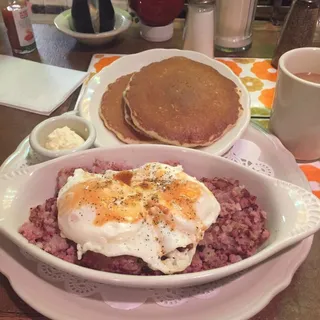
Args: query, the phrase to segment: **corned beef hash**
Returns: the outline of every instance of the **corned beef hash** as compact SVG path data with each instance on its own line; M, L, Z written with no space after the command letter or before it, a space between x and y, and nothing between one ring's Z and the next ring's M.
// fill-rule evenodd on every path
M187 174L178 163L149 163L134 169L119 164L96 160L90 168L67 168L60 171L57 178L56 195L44 203L31 209L29 221L22 225L20 232L27 240L47 252L66 261L97 270L134 275L160 275L195 272L217 268L234 263L253 255L269 236L269 232L266 228L266 214L256 202L256 197L252 195L237 181L231 179L212 177L204 177L199 180Z

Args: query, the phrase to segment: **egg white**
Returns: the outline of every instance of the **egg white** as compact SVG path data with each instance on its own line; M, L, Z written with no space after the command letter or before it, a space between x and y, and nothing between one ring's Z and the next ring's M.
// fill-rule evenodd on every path
M201 195L193 205L197 216L193 219L188 218L182 214L179 206L173 204L167 215L172 221L171 225L161 220L155 225L151 212L159 211L158 207L150 208L145 218L133 222L109 221L99 226L94 223L97 213L94 206L87 204L67 209L64 205L68 198L73 196L70 188L82 183L93 180L100 181L112 181L119 172L110 170L102 174L92 174L80 169L75 170L74 175L69 178L66 184L60 191L58 197L58 221L62 236L74 241L77 245L78 259L87 251L91 251L102 254L108 257L127 255L138 257L145 261L152 270L159 270L165 274L171 274L184 271L191 263L198 243L203 237L205 232L216 220L220 212L220 206L213 194L205 185L196 179L184 173L181 166L174 167L159 163L148 163L141 167L130 171L132 175L131 186L121 185L127 197L138 191L143 193L141 204L142 211L152 195L160 193L164 185L177 181L192 181L201 191ZM146 181L152 185L152 189L143 190L137 186ZM191 247L180 253L179 248L186 248L187 246ZM160 199L160 204L166 204ZM165 260L161 259L165 255Z

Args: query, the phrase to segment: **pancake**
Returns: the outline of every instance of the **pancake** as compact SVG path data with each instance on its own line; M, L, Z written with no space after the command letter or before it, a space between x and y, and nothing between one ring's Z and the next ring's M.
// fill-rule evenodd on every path
M129 74L118 79L113 83L109 85L106 92L105 92L101 101L99 112L100 117L104 123L105 126L116 135L118 139L126 143L134 144L141 143L149 143L153 140L149 138L136 131L130 126L127 123L124 118L124 105L123 94L131 78L132 74Z
M133 128L136 132L138 132L143 135L146 136L146 134L144 134L142 130L141 130L136 127L135 126L131 118L130 111L130 110L126 104L125 101L123 105L124 113L124 118L128 125Z
M134 126L149 136L168 144L190 147L208 146L220 138L235 125L242 112L242 107L239 101L239 94L238 89L234 83L209 66L183 57L174 57L158 62L152 63L133 75L125 92L124 97Z

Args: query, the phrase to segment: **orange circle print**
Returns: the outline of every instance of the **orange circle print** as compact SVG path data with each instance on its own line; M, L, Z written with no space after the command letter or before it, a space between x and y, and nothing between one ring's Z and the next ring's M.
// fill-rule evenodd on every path
M262 90L260 95L259 98L258 98L260 102L268 108L270 109L272 108L273 100L274 100L275 88L270 88L272 89L266 89Z
M218 61L226 65L238 76L241 74L242 70L238 65L238 64L230 60L216 59Z
M316 182L320 184L320 168L310 164L306 165L300 165L301 170L303 171L309 182L310 181ZM312 192L315 194L319 199L320 197L320 190L317 190Z
M94 64L95 70L96 68L96 73L100 72L103 68L109 65L113 62L120 58L119 56L112 56L110 57L106 57L99 59L99 61Z
M269 60L265 60L263 61L255 62L252 67L251 70L256 76L262 80L268 80L274 82L276 81L277 77L277 70L272 67L270 62Z

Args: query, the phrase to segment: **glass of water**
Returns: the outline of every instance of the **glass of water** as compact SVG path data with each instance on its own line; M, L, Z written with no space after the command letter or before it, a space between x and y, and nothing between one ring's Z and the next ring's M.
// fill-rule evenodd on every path
M250 48L252 44L252 25L255 15L258 0L217 0L216 5L216 28L215 45L218 50L225 52L239 52L244 51Z

